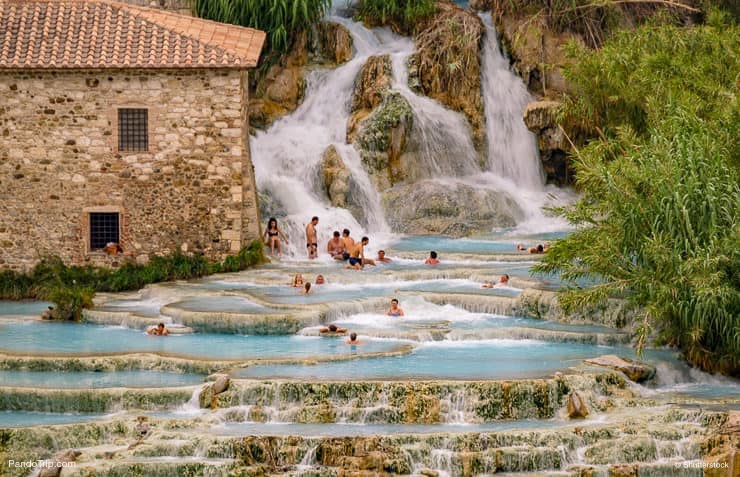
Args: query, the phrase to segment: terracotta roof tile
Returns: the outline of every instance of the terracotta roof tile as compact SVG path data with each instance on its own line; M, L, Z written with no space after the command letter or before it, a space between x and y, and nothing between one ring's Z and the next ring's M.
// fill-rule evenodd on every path
M0 68L142 68L243 68L256 66L266 34L258 30L210 21L158 10L119 3L109 0L0 0Z

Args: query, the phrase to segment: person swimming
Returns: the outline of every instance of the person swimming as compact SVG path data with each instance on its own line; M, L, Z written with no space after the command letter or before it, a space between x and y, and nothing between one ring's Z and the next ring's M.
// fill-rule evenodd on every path
M347 332L347 328L339 327L335 324L331 324L327 327L323 327L318 331L322 334L328 333L337 334L342 334Z
M424 263L426 265L436 265L440 263L441 262L437 259L438 255L436 251L431 251L429 256Z
M300 287L304 286L304 284L302 274L298 273L293 277L291 284L292 287Z
M345 342L347 344L353 345L357 345L362 344L362 341L358 340L357 333L353 332L350 335L350 339Z
M325 279L323 275L319 274L316 278L315 283L317 285L321 285L326 283Z
M301 291L302 294L308 294L312 293L311 290L311 284L310 282L306 282L304 285L304 290Z
M526 247L520 242L517 246L517 251L525 251L532 254L541 254L546 252L549 248L549 243L541 244L534 246L530 247Z
M502 274L498 282L494 284L490 281L486 281L482 286L481 284L481 288L493 288L499 286L507 286L510 278L508 274Z
M386 258L385 251L383 250L379 250L376 258L376 262L381 262L385 263L390 262L393 260L387 257Z
M147 330L147 333L151 335L158 336L166 336L170 333L169 332L165 327L164 323L160 322L156 327L152 327Z
M386 316L397 317L403 316L405 315L403 310L398 306L399 302L396 298L395 298L391 300L391 306L386 312Z

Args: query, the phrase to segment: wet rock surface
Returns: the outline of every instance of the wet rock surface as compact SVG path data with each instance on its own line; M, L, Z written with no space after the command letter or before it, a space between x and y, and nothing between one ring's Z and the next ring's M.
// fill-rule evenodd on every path
M514 200L504 193L492 190L480 190L464 184L451 185L432 181L424 181L415 184L398 186L383 193L383 204L388 213L388 221L394 231L404 233L434 233L457 237L465 236L499 227L514 226L521 213Z
M556 101L536 101L528 105L524 113L524 121L527 126L538 137L538 146L543 167L548 183L563 185L570 184L574 173L570 168L567 158L567 154L570 148L564 132L557 123L557 112L561 104Z
M152 419L146 435L142 437L137 430L138 419L125 417L103 423L40 427L23 430L0 430L5 446L0 452L9 455L21 452L34 458L48 458L65 449L78 451L75 468L65 470L65 475L409 475L484 475L504 472L540 475L553 472L571 475L700 475L682 462L699 462L705 448L733 417L731 413L672 408L640 415L625 414L607 423L534 430L445 434L436 433L377 436L334 436L308 437L285 435L267 435L231 436L196 429L193 423L182 420ZM11 469L9 475L24 475ZM663 461L655 461L658 453L663 456Z
M586 363L601 366L607 367L621 371L631 380L635 382L643 382L652 379L655 375L656 371L655 367L650 365L629 359L620 357L613 355L605 355L597 358L586 360Z

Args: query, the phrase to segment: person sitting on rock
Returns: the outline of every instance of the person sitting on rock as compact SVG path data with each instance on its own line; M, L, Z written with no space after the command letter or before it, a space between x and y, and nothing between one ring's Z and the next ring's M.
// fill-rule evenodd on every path
M333 238L328 241L327 246L327 251L331 257L337 260L344 260L343 256L346 250L345 243L342 239L339 231L333 231Z
M364 248L369 242L369 237L362 237L361 241L355 244L353 249L351 250L349 259L348 260L348 264L344 268L360 270L366 265L371 265L375 266L375 262L372 260L364 257Z
M165 327L164 323L160 322L156 327L151 327L147 332L148 334L158 336L166 336L170 333L169 332Z
M437 259L438 255L436 251L431 251L429 256L424 263L426 265L436 265L440 263L441 262Z
M330 324L328 327L324 327L320 328L319 332L322 334L343 334L347 332L347 328L338 327L338 326L334 324Z
M42 312L41 317L44 320L49 320L54 319L54 307L50 305L49 307L48 305L47 310L46 310Z

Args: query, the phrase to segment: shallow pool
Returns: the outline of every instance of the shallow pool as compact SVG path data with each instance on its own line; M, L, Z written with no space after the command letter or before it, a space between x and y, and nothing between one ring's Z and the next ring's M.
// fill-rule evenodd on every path
M203 333L165 336L161 337L151 336L141 331L121 327L61 322L47 322L35 321L0 323L0 351L37 355L70 355L112 353L152 352L164 354L188 356L209 359L258 359L281 358L307 358L315 356L336 356L357 353L345 344L343 338L328 338L297 336L253 336ZM397 349L400 342L387 340L373 340L361 349L363 353L385 352Z
M464 380L487 380L543 377L579 364L585 359L607 354L617 354L628 357L634 357L634 351L627 348L521 340L495 339L475 341L445 341L425 343L418 347L409 355L340 362L325 363L320 366L272 365L258 366L238 370L234 376L249 378L291 378L303 380ZM649 358L671 359L671 353L657 352ZM364 345L357 345L357 351Z
M263 314L277 311L239 296L205 296L203 297L195 297L172 303L168 306L188 311L205 312L233 313L246 314Z
M41 425L51 425L77 423L83 423L101 419L107 416L100 414L72 414L36 412L24 411L0 411L0 428L7 427L23 427Z
M39 317L44 310L53 303L42 301L18 301L0 300L0 319L4 316L28 316Z
M203 383L204 379L203 375L168 372L139 370L107 372L61 372L17 371L1 370L0 375L0 386L9 386L43 388L96 388L119 387L162 387L185 386Z

